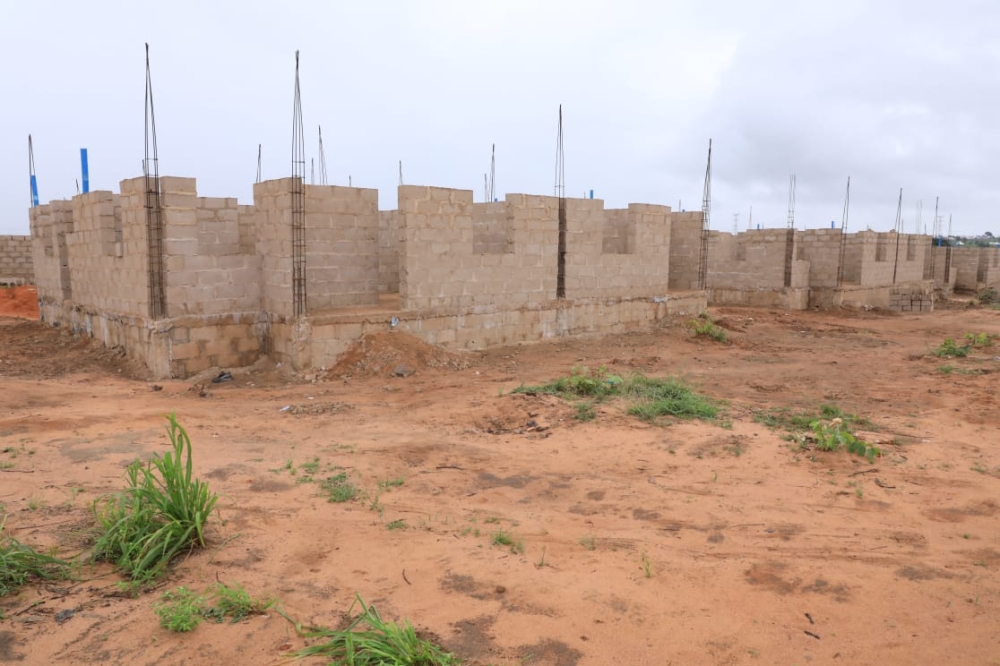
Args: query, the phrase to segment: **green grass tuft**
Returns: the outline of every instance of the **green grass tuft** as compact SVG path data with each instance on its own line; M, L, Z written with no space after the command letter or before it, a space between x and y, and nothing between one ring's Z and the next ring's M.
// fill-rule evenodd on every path
M214 601L214 606L203 611L203 615L218 622L222 622L228 618L233 624L253 615L262 615L278 601L273 598L259 598L251 596L239 583L233 583L231 587L219 581L211 590L209 596L210 600Z
M41 553L32 547L22 543L5 531L6 517L0 521L0 570L0 598L15 592L33 579L53 580L70 578L71 567L69 562L52 556Z
M333 630L322 628L313 628L305 632L296 624L297 630L308 640L320 641L295 653L296 658L321 657L329 663L356 666L457 666L461 662L448 652L419 636L410 623L404 619L402 626L390 621L383 620L374 606L366 605L359 594L347 615L352 613L356 605L361 607L360 613L353 617L344 630Z
M187 434L171 414L167 431L174 449L146 463L137 460L129 466L126 473L127 488L123 491L101 497L92 506L99 530L93 553L94 560L112 562L124 573L134 580L151 580L161 575L174 557L187 549L205 546L204 526L218 499L205 483L194 478L191 442Z
M637 373L623 377L611 374L604 368L593 371L583 368L574 368L571 375L537 386L520 386L513 393L556 395L567 399L588 398L592 401L577 406L577 419L589 420L594 404L617 396L632 403L627 412L644 420L653 421L662 417L712 419L718 417L719 409L715 402L694 392L679 380L668 378L663 379L649 378Z

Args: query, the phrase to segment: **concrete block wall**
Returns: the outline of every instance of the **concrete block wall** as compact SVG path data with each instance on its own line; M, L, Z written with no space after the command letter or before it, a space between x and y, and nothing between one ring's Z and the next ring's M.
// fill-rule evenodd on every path
M511 220L508 216L508 207L505 201L501 202L473 203L472 207L473 223L473 254L510 254L514 252L514 243Z
M821 288L838 287L838 272L840 261L841 242L843 235L840 229L812 229L795 232L795 248L794 255L796 260L808 262L807 286Z
M950 268L955 273L954 280L954 288L965 290L978 290L979 280L980 247L950 247Z
M928 312L933 311L934 301L934 281L921 281L891 287L889 294L889 309L898 312Z
M257 252L261 257L260 294L262 309L272 315L287 317L293 317L291 205L292 178L286 178L256 183L253 188L254 202L254 226L258 232Z
M72 298L69 261L66 239L67 234L73 231L73 209L72 202L67 200L54 200L49 203L29 209L29 219L32 238L32 260L39 300L43 302L61 303Z
M933 265L928 268L929 278L933 280L936 288L942 290L946 295L951 293L954 289L957 276L957 272L951 265L952 254L951 254L952 248L947 246L940 246L934 245L928 249L933 258Z
M628 209L605 209L604 214L602 253L610 255L617 254L632 254L635 249L635 227L631 223Z
M684 291L698 288L699 267L700 259L703 215L700 211L694 212L675 212L671 216L671 225L669 263L670 276L669 285L670 289Z
M557 198L509 194L503 204L512 242L512 251L500 254L475 253L475 218L479 215L490 216L479 224L484 229L498 216L495 208L473 205L472 191L420 186L400 186L398 190L398 222L402 244L400 250L400 296L403 309L408 310L486 306L517 307L554 298L556 286L556 258L558 238L558 202Z
M0 235L0 278L18 278L31 283L34 277L32 258L31 235Z
M399 249L401 245L397 213L394 209L390 211L379 211L378 249L379 253L379 268L378 289L379 293L399 293Z
M567 199L567 214L566 297L570 299L589 298L613 298L663 296L669 291L669 272L671 213L670 207L644 204L631 204L627 210L605 211L603 201L594 199Z
M734 235L722 232L711 232L709 237L707 282L710 288L761 289L783 289L785 285L785 263L790 240L788 232L782 229L759 229ZM799 265L797 280L802 281L803 270L808 271L808 265ZM797 276L793 265L793 277Z
M161 177L161 196L164 231L164 250L165 288L168 317L256 312L260 309L260 275L261 259L245 240L241 240L241 228L251 225L240 225L240 208L235 198L210 198L197 196L196 181L192 178Z
M1000 286L1000 248L994 247L980 248L980 255L977 279L981 286L986 286L995 288Z
M333 308L378 304L380 265L378 191L373 189L333 186L306 185L305 192L306 285L307 313L312 314Z
M73 232L67 235L73 303L89 311L138 316L148 315L148 270L144 178L122 183L122 196L108 191L96 191L75 196L72 201L73 209Z
M849 285L856 285L860 286L862 281L862 267L867 249L867 243L865 238L856 234L848 234L845 243L843 261L843 283Z

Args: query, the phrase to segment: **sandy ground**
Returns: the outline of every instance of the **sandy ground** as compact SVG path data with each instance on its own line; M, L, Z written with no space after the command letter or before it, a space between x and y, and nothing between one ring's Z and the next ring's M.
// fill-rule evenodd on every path
M309 383L264 365L227 383L144 382L120 356L31 321L0 320L0 496L11 531L24 542L85 553L93 499L120 488L127 463L165 450L164 415L174 410L194 441L196 471L222 496L207 548L179 560L159 589L131 599L108 567L84 568L78 581L34 584L0 603L0 663L201 664L274 664L306 643L274 612L236 624L205 623L187 635L160 629L152 608L163 591L182 584L200 592L218 580L238 582L257 595L276 595L287 613L303 623L337 627L357 593L390 618L405 618L471 664L593 665L614 664L1000 664L1000 347L979 351L964 359L944 360L928 355L945 337L983 331L1000 333L1000 312L956 306L927 315L712 310L729 332L728 344L695 339L683 320L652 332L500 349L481 354L448 355L396 334L377 335L324 377ZM574 405L550 396L509 395L510 389L567 375L575 364L680 378L727 405L721 422L649 425L628 416L620 404L601 405L594 421L578 422ZM754 417L772 409L812 410L832 402L873 422L862 434L886 452L873 463L848 454L803 451ZM316 481L343 469L367 497L343 504L327 502ZM524 550L492 544L500 529Z

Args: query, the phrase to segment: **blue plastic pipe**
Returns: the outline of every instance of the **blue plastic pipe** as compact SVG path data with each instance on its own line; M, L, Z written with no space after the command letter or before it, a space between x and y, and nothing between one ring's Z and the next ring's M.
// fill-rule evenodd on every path
M81 148L80 150L82 174L82 193L87 194L89 191L89 177L88 156L86 148Z
M39 200L36 175L32 174L30 177L30 183L32 202L32 207L37 207L39 204Z

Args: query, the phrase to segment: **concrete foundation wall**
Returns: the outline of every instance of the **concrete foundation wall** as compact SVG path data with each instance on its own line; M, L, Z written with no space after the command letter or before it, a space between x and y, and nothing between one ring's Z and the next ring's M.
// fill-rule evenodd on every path
M0 280L7 278L18 279L27 282L33 282L34 276L32 257L31 235L0 235Z
M703 292L654 302L650 299L607 299L557 300L518 309L476 308L464 311L415 312L409 311L372 313L361 316L352 314L309 316L296 323L284 322L271 324L273 337L279 342L273 354L274 360L288 363L297 368L329 367L362 335L374 331L397 330L417 336L429 343L455 349L478 350L497 345L539 341L557 337L597 336L647 329L668 316L695 316L703 312L707 306ZM393 317L397 323L391 327Z

